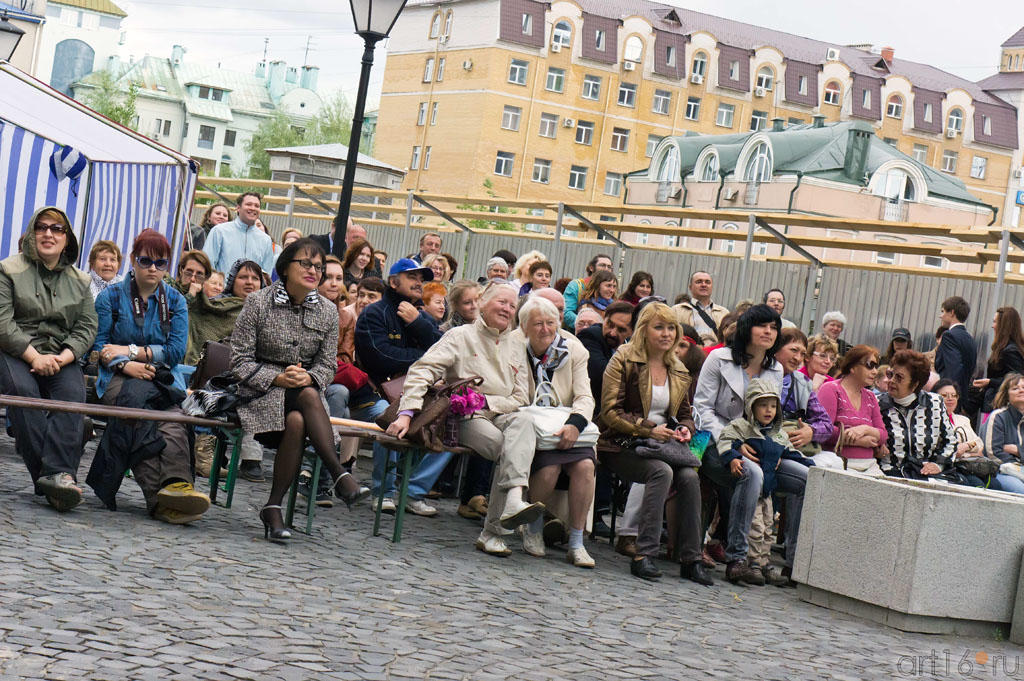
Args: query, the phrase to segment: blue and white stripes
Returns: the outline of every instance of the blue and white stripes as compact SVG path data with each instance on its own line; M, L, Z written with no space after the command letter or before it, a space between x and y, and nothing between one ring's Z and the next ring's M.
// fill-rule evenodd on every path
M18 251L18 243L25 230L28 221L38 208L48 205L55 206L65 211L78 233L82 221L80 213L90 178L88 168L76 183L66 178L60 181L49 171L49 159L61 146L0 118L0 204L0 260Z

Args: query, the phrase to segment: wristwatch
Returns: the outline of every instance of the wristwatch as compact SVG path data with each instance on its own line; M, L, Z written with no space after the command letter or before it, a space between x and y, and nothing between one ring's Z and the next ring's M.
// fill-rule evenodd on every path
M128 345L129 350L129 354L128 356L130 361L135 361L138 355L139 349L138 345L133 344Z

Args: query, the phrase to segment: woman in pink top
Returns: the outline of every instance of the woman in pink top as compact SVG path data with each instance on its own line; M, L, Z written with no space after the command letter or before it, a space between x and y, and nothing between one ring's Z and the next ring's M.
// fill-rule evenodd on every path
M799 370L811 380L813 388L817 391L823 384L834 380L830 374L835 364L838 353L838 347L834 340L823 334L819 334L808 339L806 358L804 367Z
M883 475L875 459L875 448L886 441L887 436L876 397L870 389L877 375L879 364L879 354L877 349L866 345L859 345L850 349L843 357L838 379L824 384L818 392L818 400L837 426L835 434L825 447L838 447L839 424L843 426L841 455L846 458L849 469L879 476Z

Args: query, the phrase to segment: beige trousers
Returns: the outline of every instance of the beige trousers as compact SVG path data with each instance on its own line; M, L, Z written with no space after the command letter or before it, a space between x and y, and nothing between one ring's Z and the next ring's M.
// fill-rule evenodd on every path
M748 538L748 561L751 566L762 567L769 564L770 552L774 537L773 528L774 512L771 496L759 498L755 510Z
M491 419L476 417L463 421L460 427L460 444L472 450L481 456L496 463L484 529L495 534L505 533L498 523L505 506L507 490L513 487L527 487L536 446L536 435L532 422L526 417L518 413L498 415Z

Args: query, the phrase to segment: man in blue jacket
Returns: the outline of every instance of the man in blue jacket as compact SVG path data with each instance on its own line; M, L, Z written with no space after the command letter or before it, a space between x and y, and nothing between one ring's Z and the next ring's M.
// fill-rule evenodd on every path
M392 378L404 375L412 364L421 357L442 335L437 325L429 315L420 309L423 282L433 280L433 272L406 257L396 262L389 271L388 286L381 300L366 307L357 319L354 339L357 358L361 366L378 385ZM426 454L410 478L408 510L418 515L433 516L438 511L423 500L451 457L451 452ZM376 502L381 484L385 485L385 497L381 505L383 512L395 513L393 496L395 489L394 473L383 479L388 460L397 461L397 452L387 450L379 444L374 444L373 494ZM352 419L371 421L389 406L384 399L366 405L350 405Z
M251 260L259 264L265 273L273 272L274 260L273 243L270 237L256 224L259 220L262 200L262 196L254 192L245 192L237 198L237 216L235 220L215 226L207 237L203 249L209 258L214 270L226 273L237 259Z

